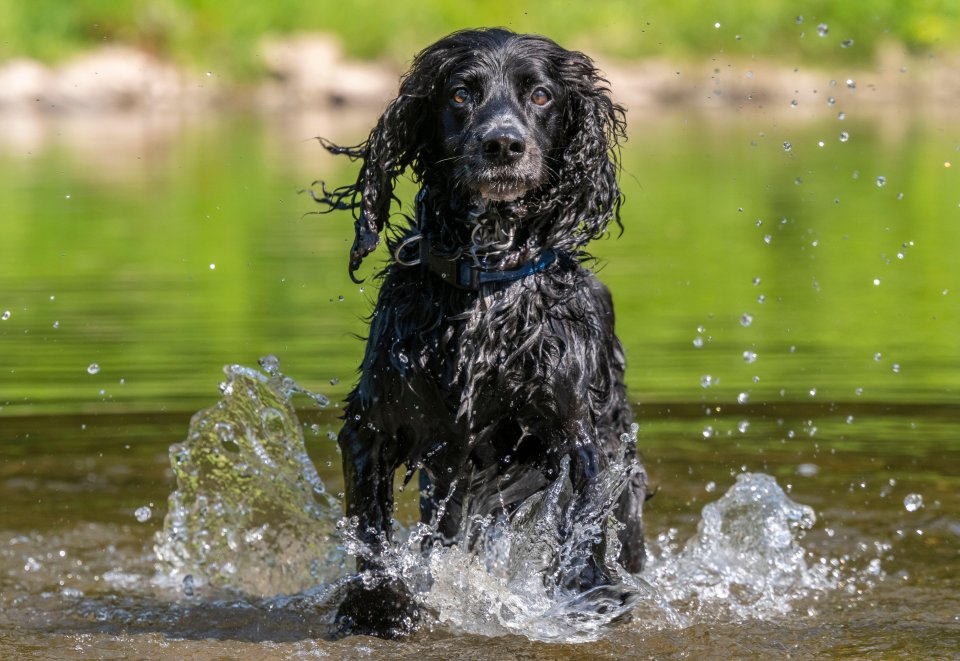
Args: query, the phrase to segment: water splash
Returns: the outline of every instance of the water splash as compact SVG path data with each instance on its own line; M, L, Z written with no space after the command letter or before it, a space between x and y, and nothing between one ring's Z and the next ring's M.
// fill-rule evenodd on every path
M215 406L194 414L186 441L172 446L169 453L179 488L171 494L163 531L157 535L155 550L163 573L193 577L194 582L235 589L253 595L274 595L281 592L298 592L335 576L341 571L342 559L336 557L335 525L341 506L327 492L307 454L300 426L291 399L296 394L306 395L323 406L324 397L308 392L277 370L272 360L263 361L268 374L236 365L225 367L226 381L220 386L224 397Z
M667 546L659 557L655 557L648 580L657 587L668 601L686 614L728 614L736 618L765 618L790 612L793 603L813 592L830 590L836 586L836 580L821 564L807 565L805 549L798 543L804 532L813 526L816 520L813 508L795 503L783 491L771 475L742 473L731 488L718 500L705 506L696 532L678 552Z
M472 550L436 545L424 552L422 542L436 535L435 527L419 523L398 532L381 557L389 577L402 582L428 614L426 625L489 636L516 634L542 641L582 642L599 639L611 630L610 623L633 618L637 626L680 627L706 619L761 619L789 612L799 598L838 587L838 576L828 563L809 566L800 539L816 520L812 509L791 501L770 475L742 473L728 492L704 508L696 534L681 547L674 542L675 532L661 537L642 576L631 575L619 565L614 505L637 466L615 462L585 495L573 493L566 462L555 481L523 502L510 517L474 515L465 522L464 538L477 540ZM263 609L307 613L332 625L334 611L350 585L374 577L352 573L353 558L370 552L360 540L356 522L341 517L340 503L328 494L306 452L300 424L291 401L299 393L325 406L325 397L308 392L280 372L278 362L271 357L260 362L266 373L239 366L227 366L222 401L194 416L186 441L171 447L171 459L178 483L155 547L160 574L190 599L205 584L263 598ZM611 576L609 584L582 593L575 587L576 577L600 548Z
M653 597L648 585L626 572L617 561L619 551L612 511L627 481L638 467L614 462L585 495L577 496L571 490L566 460L556 480L542 491L527 499L509 519L482 522L481 548L472 553L457 547L435 549L428 558L433 584L425 603L436 611L439 620L464 632L486 635L520 634L535 640L577 642L601 638L608 624L627 615L641 597ZM612 570L611 583L583 592L571 586L600 541L606 537L605 565ZM567 536L558 537L558 530L570 530Z

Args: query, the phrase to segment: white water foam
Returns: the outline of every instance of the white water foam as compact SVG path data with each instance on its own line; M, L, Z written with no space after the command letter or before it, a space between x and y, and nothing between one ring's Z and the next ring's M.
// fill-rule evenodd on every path
M680 547L668 535L659 537L648 567L641 576L630 575L616 563L617 543L605 549L613 583L583 594L561 586L578 571L600 537L617 525L610 513L631 467L610 468L591 493L572 508L572 492L565 470L548 488L525 501L510 519L471 521L470 525L483 531L476 549L434 547L425 554L420 541L436 531L422 523L400 533L385 555L388 574L403 581L432 615L427 625L484 635L519 634L535 640L574 642L596 640L610 630L609 623L630 616L652 626L681 626L707 618L765 618L788 613L798 599L837 587L837 573L821 563L810 566L800 538L816 522L812 508L791 501L770 475L743 473L725 495L704 507L696 534ZM178 484L155 548L161 575L262 597L299 593L293 597L276 597L266 602L268 608L308 609L331 618L356 555L368 553L356 534L356 523L341 518L340 504L328 495L306 453L301 428L290 399L297 394L308 395L323 406L326 398L310 393L279 372L275 359L261 361L268 373L237 366L227 367L222 401L194 417L187 440L170 448ZM572 532L563 539L556 535L560 521Z

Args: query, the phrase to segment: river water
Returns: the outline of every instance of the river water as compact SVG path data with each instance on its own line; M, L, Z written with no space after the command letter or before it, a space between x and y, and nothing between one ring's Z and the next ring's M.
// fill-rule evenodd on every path
M613 289L638 423L637 441L657 491L645 513L653 561L633 583L632 613L611 623L579 616L562 595L546 594L523 572L490 573L467 555L438 552L427 558L397 550L412 580L426 580L424 628L397 642L332 635L333 585L350 571L349 543L336 529L339 459L329 435L337 431L337 405L352 382L373 284L355 286L346 278L347 219L314 215L301 189L317 178L345 182L353 173L308 139L315 134L356 142L370 118L290 117L59 119L5 129L0 153L0 658L523 658L952 657L960 650L960 352L960 261L960 133L953 122L922 117L843 117L825 102L821 117L801 122L770 115L741 120L682 114L669 119L634 118L625 157L625 233L596 245L601 277ZM250 365L272 353L300 385L331 400L324 409L300 394L281 434L263 433L261 446L291 460L258 467L263 520L232 515L172 524L190 480L171 467L171 446L191 443L190 417L225 400L223 365ZM400 494L398 520L414 536L415 493ZM234 488L201 479L209 499Z

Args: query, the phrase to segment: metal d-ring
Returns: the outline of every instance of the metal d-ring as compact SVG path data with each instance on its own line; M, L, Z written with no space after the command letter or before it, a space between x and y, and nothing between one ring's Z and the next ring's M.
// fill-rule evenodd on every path
M418 252L418 256L415 261L402 259L401 254L402 250L412 243L421 241L423 238L423 234L415 234L402 241L397 247L394 252L395 261L402 266L415 266L421 264L421 259Z

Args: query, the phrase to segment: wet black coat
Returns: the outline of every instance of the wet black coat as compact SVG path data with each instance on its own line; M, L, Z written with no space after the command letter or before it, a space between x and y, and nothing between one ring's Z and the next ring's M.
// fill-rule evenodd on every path
M331 209L353 209L357 233L350 257L351 275L376 247L389 219L395 177L408 170L423 187L417 214L394 227L357 386L349 395L339 442L343 456L347 515L357 518L360 537L373 551L360 568L378 570L377 555L391 536L395 471L420 469L421 513L427 523L439 517L438 535L444 543L469 542L468 518L473 515L508 516L514 507L556 477L564 457L569 457L572 488L581 494L610 461L635 462L636 449L628 434L632 420L624 385L624 352L615 334L611 295L590 269L585 244L604 234L611 219L618 223L621 196L617 183L617 143L623 136L622 108L612 103L603 81L587 56L565 50L545 38L496 30L455 32L418 55L401 88L366 142L352 149L326 144L328 150L364 161L357 183L315 196ZM434 259L465 259L488 270L516 269L550 249L559 257L544 270L510 282L481 285L478 290L458 288L425 265L423 245ZM639 572L644 558L641 513L647 482L641 469L634 471L618 503L622 564ZM341 609L357 629L375 631L393 620L383 613L371 615L370 605L402 590L395 585L384 592L360 591ZM595 564L582 576L583 588L606 580L601 551Z

